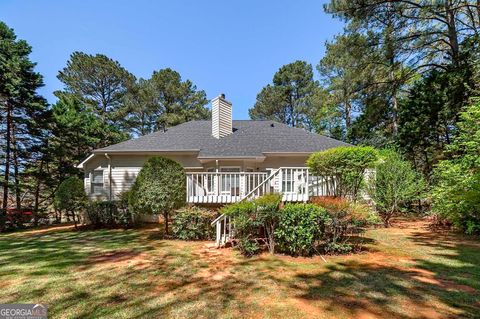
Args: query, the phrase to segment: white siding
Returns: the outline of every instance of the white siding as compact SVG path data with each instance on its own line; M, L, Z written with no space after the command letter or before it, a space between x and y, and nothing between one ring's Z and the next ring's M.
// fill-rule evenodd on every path
M122 193L131 189L136 178L141 168L142 167L122 167L118 168L112 168L112 196L117 197Z
M111 186L112 198L115 199L123 192L128 191L132 186L136 177L147 159L155 155L119 155L109 154L111 167ZM93 199L108 199L110 190L109 183L109 161L103 154L98 154L88 162L85 165L85 189L89 197ZM90 178L92 171L102 169L104 172L104 190L103 195L95 195L91 193L91 187ZM176 161L184 167L203 167L196 158L196 155L180 155L158 154L158 156L162 156ZM198 170L202 169L194 169Z
M232 104L226 100L223 96L219 96L212 100L212 135L216 138L221 138L228 135L232 133Z
M143 166L146 160L155 155L121 155L109 154L111 166L111 189L113 199L117 198L122 192L127 191L132 187L136 177ZM93 199L108 199L110 189L109 186L109 161L103 154L98 154L85 164L85 189L89 197ZM248 168L252 168L255 171L265 171L282 167L304 167L307 156L269 156L262 162L257 162L250 160L219 160L218 163L219 168L223 166L239 166L243 172ZM212 167L216 168L216 164L214 160L204 164L200 163L195 155L180 155L158 154L158 156L163 156L174 160L180 163L184 167L199 167L189 171L202 171L208 167ZM104 194L99 196L91 194L91 173L95 170L100 170L104 170ZM273 181L274 184L278 181ZM274 186L279 188L279 185Z

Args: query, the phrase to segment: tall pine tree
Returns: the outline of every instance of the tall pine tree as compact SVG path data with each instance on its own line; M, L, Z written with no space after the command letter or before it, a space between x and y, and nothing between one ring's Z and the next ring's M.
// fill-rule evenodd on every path
M4 229L6 209L12 205L20 209L22 198L22 191L23 187L20 176L28 163L32 161L33 151L47 128L41 126L47 123L48 110L45 100L36 93L37 89L43 85L41 74L34 71L35 64L28 59L32 49L24 40L17 40L15 33L5 24L0 21L0 133L2 137L0 170L2 174L2 199L0 217L0 230ZM13 201L9 194L14 193Z

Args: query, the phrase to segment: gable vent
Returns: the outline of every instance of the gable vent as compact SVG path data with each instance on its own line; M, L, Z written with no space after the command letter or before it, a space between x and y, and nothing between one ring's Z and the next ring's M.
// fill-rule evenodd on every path
M221 94L212 100L212 136L218 139L226 136L232 133L232 103L231 103L225 99L225 95Z

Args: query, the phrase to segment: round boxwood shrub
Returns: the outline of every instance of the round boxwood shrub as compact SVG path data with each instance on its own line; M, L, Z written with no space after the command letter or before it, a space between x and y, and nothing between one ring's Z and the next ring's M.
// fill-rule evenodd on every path
M144 165L137 177L130 193L129 200L129 204L135 213L158 214L163 214L165 226L165 233L167 236L169 231L168 227L169 215L171 211L184 206L186 195L186 177L182 166L173 160L161 157L151 157Z
M172 227L173 237L184 240L213 240L215 235L215 230L210 223L214 220L216 213L207 209L193 206L195 207L187 207L177 211L173 219Z
M284 206L275 234L276 241L278 246L282 252L295 256L310 256L316 251L316 241L321 238L323 226L330 223L330 219L324 208L311 204L293 204L289 203Z

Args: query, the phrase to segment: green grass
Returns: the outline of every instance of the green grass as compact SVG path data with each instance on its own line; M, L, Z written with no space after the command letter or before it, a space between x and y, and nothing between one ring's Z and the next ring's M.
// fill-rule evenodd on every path
M204 242L189 242L162 240L158 229L75 231L71 229L54 229L43 232L29 231L0 235L0 303L48 303L50 318L235 318L244 317L269 318L443 318L480 316L480 244L477 239L450 234L433 233L425 229L425 223L402 223L401 227L369 230L365 236L367 252L345 256L326 256L326 263L320 258L298 258L264 255L252 258L243 258L230 249L207 250Z

